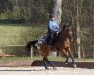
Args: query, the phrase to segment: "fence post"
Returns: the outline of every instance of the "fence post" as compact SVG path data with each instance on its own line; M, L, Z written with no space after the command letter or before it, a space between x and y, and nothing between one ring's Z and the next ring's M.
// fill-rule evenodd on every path
M33 54L33 47L31 46L30 56L32 60Z
M82 53L82 58L85 58L85 54L83 45L81 45Z
M94 44L93 46L93 59L94 57Z

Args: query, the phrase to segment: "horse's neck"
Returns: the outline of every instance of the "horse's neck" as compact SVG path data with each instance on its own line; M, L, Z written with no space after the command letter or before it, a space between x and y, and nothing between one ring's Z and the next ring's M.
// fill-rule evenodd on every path
M59 33L58 37L60 42L64 42L65 40L69 39L68 36L67 36L63 33Z
M67 40L69 38L66 36L61 36L60 38L63 42L63 40Z

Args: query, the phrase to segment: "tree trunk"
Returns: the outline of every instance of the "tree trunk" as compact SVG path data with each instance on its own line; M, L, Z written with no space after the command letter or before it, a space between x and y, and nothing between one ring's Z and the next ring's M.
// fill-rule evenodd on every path
M62 0L52 0L52 10L51 14L55 16L55 20L56 20L59 25L61 21L61 17L62 11L61 9L62 5Z
M62 0L51 0L52 4L51 14L55 16L55 19L58 24L59 25L61 21L61 16L62 12L61 8L62 10ZM50 54L54 55L52 56L57 56L57 53L55 52Z
M76 4L76 25L74 26L75 28L74 27L75 31L75 39L74 40L76 41L74 41L76 45L76 48L78 52L78 58L81 58L81 54L80 41L80 31L81 19L81 14L82 2L84 0L75 0L77 1Z

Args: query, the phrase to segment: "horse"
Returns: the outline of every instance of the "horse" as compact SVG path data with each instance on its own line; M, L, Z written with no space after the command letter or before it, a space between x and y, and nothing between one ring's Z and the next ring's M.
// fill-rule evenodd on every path
M45 42L44 43L44 39L45 37L42 38L38 40L30 41L27 45L26 47L28 48L35 47L37 48L43 57L43 61L45 69L49 69L47 65L47 63L53 67L53 69L56 69L54 64L53 64L49 61L47 57L48 57L50 51L51 52L55 52L53 51L62 52L66 58L65 63L65 64L69 64L68 63L69 56L72 60L73 66L76 68L77 67L73 56L72 53L71 49L70 49L72 37L72 27L70 26L64 26L63 28L58 34L56 41L52 47L49 47L49 44ZM30 49L29 50L30 52Z
M53 64L49 61L47 57L48 57L50 51L51 52L55 52L53 51L62 52L66 58L65 63L65 64L69 64L68 63L69 56L72 60L73 66L76 68L77 67L72 53L70 46L71 46L72 32L72 27L70 26L64 26L62 30L58 33L57 39L55 43L52 47L48 47L50 46L46 43L44 41L42 44L38 44L39 49L38 47L38 49L43 57L43 61L45 69L49 69L47 65L47 63L53 67L53 69L56 69L54 64ZM38 42L37 41L37 43L38 43Z

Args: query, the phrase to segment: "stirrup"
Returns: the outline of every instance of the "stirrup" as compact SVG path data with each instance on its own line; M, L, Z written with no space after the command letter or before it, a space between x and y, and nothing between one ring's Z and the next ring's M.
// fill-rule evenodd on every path
M48 45L49 48L52 48L53 45Z
M50 45L48 45L48 47L53 47Z

